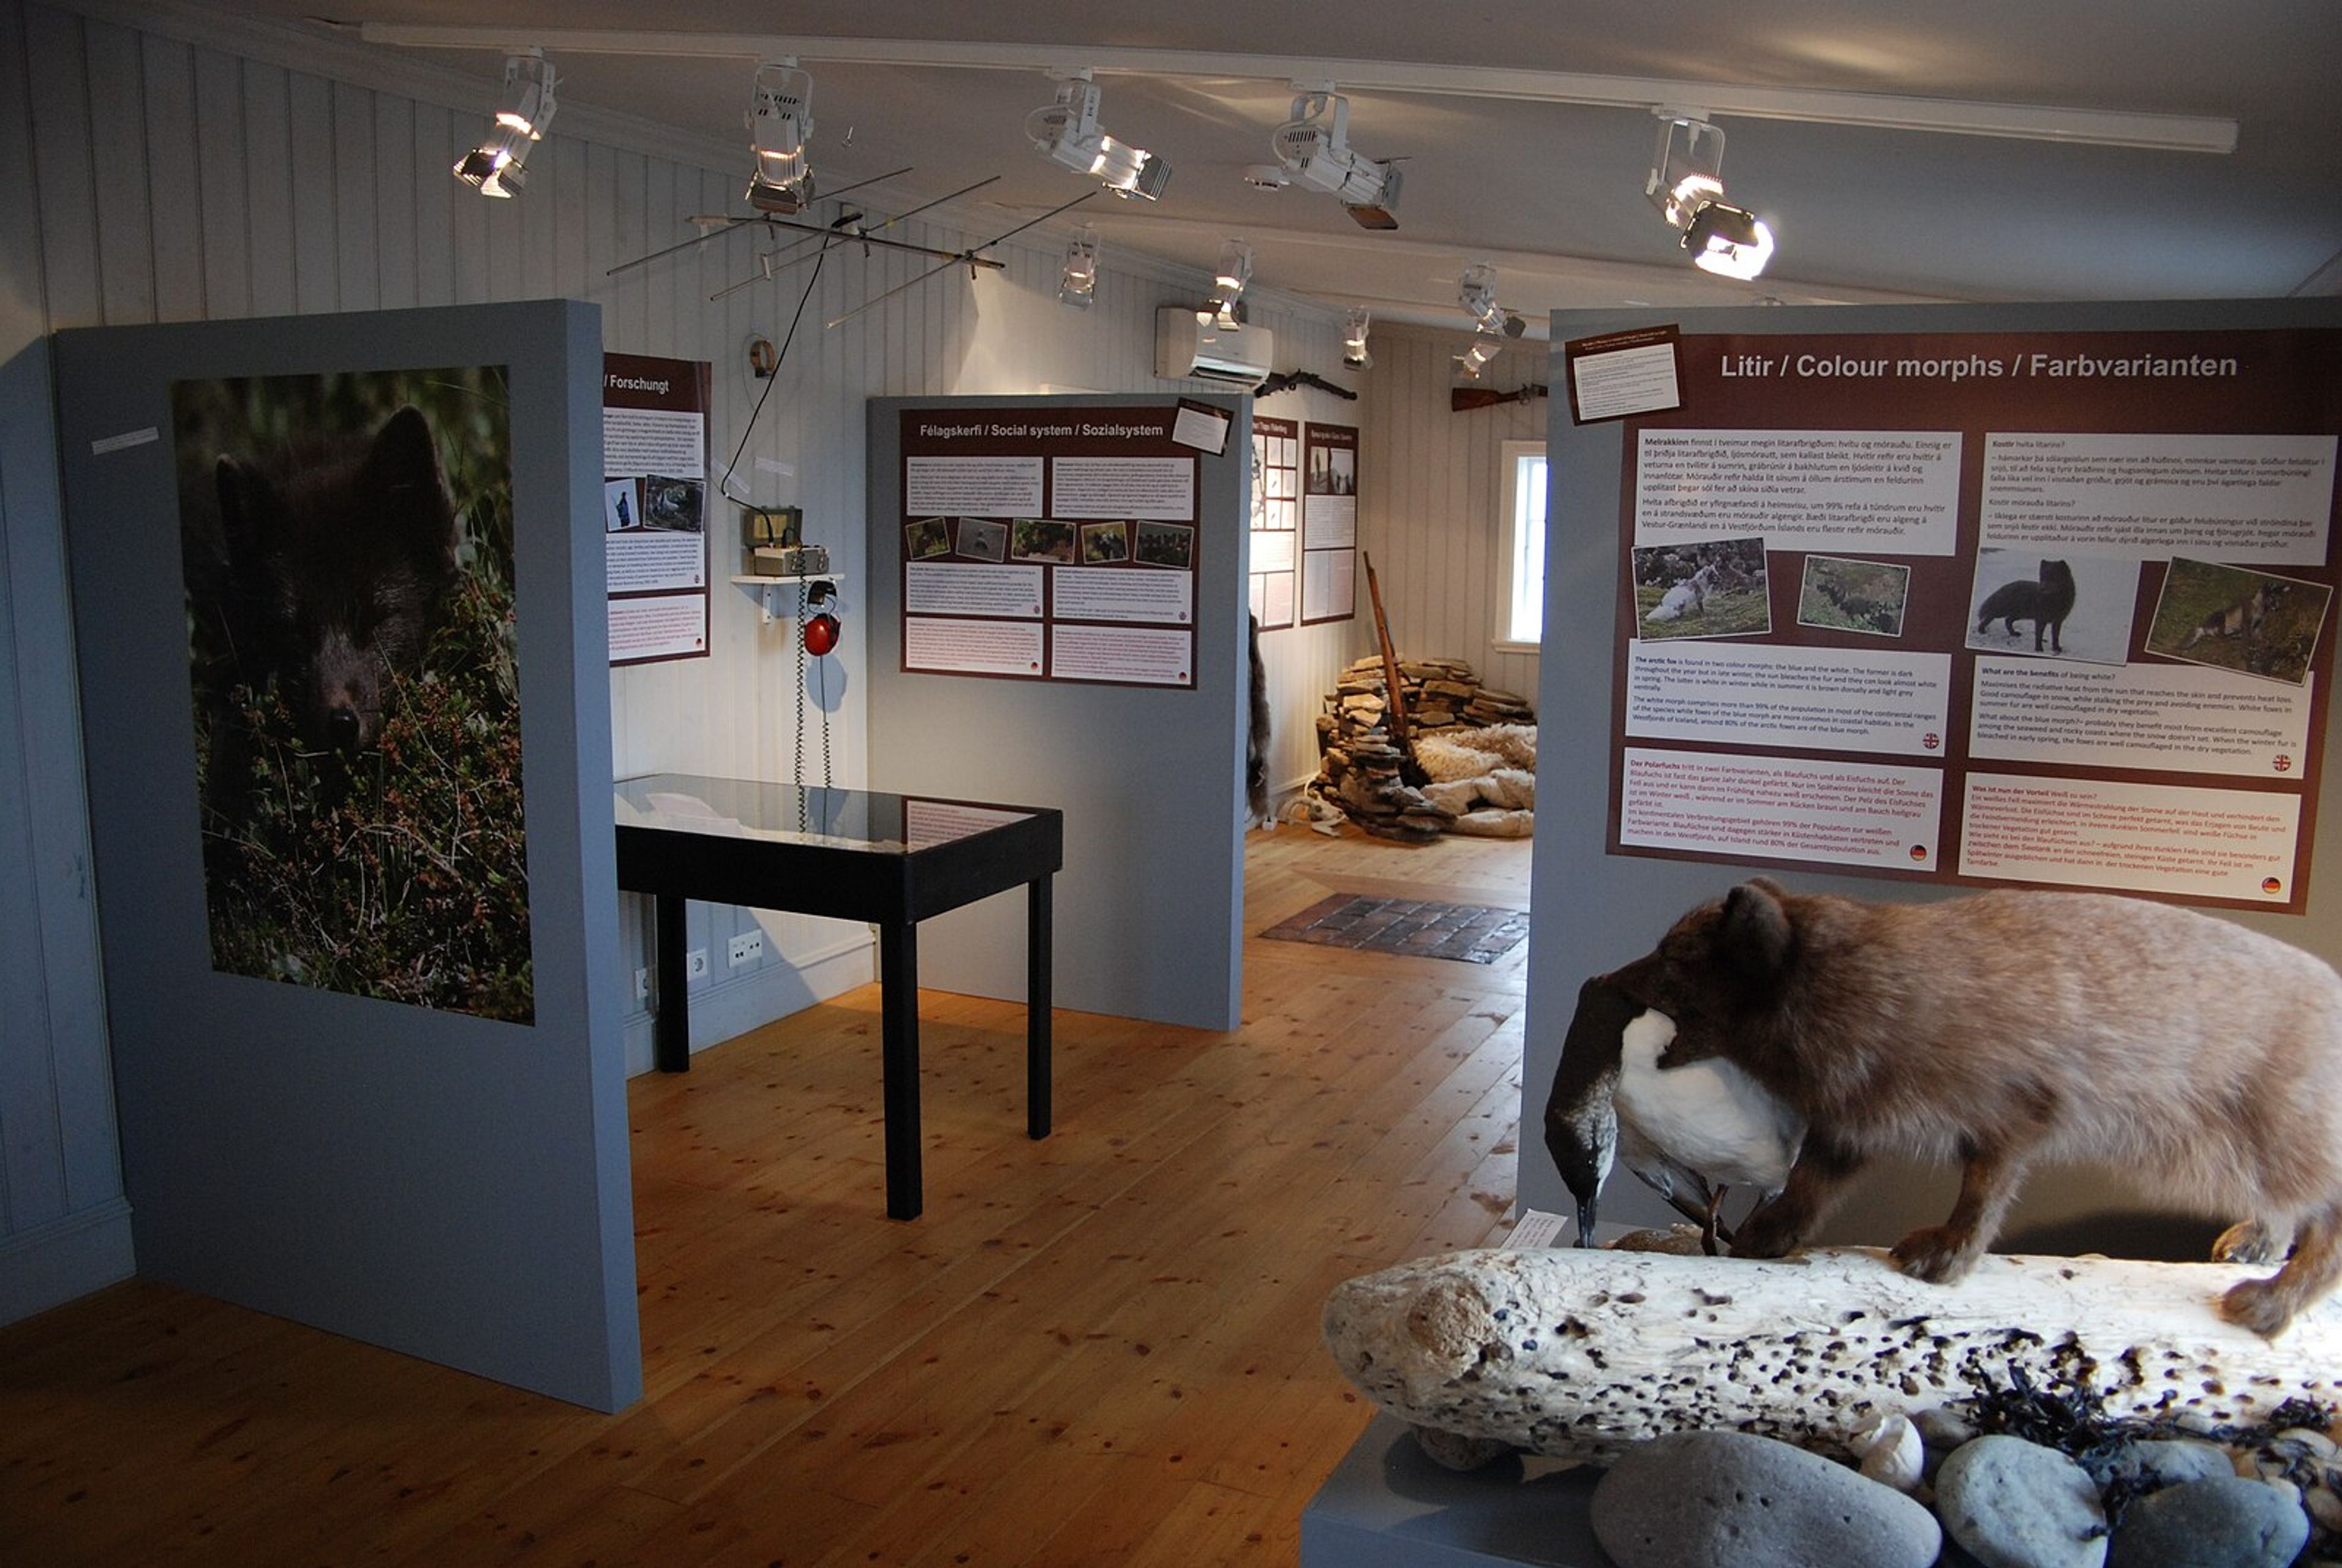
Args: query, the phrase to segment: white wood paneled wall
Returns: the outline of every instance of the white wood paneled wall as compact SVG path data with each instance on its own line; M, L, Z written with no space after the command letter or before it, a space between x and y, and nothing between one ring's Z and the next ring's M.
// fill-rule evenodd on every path
M82 869L87 845L43 335L56 328L566 296L599 302L610 350L711 360L716 367L713 446L728 459L764 390L743 368L752 333L782 341L811 266L711 303L709 295L752 274L751 236L740 234L612 280L609 268L692 235L686 216L732 207L742 176L619 116L573 105L531 160L527 193L511 203L483 200L447 172L485 125L494 85L293 29L163 5L0 3L0 366L7 374L0 463L0 1320L75 1292L69 1278L10 1295L25 1259L63 1232L121 1214L92 915ZM1036 248L1004 247L1005 274L946 274L830 331L823 324L916 275L920 257L842 251L826 260L739 466L742 484L760 504L796 504L844 575L846 640L829 668L836 782L866 784L863 759L863 401L871 395L1179 390L1152 375L1156 306L1196 297L1206 280L1106 258L1094 310L1081 315L1054 303L1060 255L1036 231ZM614 773L666 769L788 779L796 714L806 706L810 770L818 770L818 712L799 694L791 625L764 625L749 594L725 582L733 556L729 523L713 533L712 657L613 672ZM690 940L715 958L706 996L694 996L695 1037L718 1039L867 978L867 936L858 925L694 905ZM1315 769L1315 704L1348 653L1346 627L1272 633L1264 650L1280 734L1274 779L1295 783ZM1255 317L1278 333L1277 367L1338 373L1341 333L1330 313L1265 300ZM1279 396L1275 412L1357 424L1364 406L1313 392ZM727 974L728 938L758 924L770 935L764 961ZM906 227L904 237L956 245L979 236L944 223ZM643 964L645 910L626 920L628 972ZM636 1008L628 1025L631 1059L647 1064L647 1014Z
M1374 559L1394 640L1404 656L1461 656L1490 684L1536 700L1538 662L1535 652L1501 652L1505 529L1501 443L1546 438L1547 405L1544 398L1457 414L1450 406L1454 358L1470 341L1469 333L1377 326L1372 336L1372 390L1363 435L1358 526L1363 547ZM1510 344L1483 373L1479 385L1504 392L1546 379L1546 345L1526 339ZM1361 614L1370 614L1360 584Z

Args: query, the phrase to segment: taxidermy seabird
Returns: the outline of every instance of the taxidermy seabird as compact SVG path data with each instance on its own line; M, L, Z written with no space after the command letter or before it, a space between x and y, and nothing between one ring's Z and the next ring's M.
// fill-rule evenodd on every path
M1767 1198L1780 1190L1801 1146L1804 1126L1796 1114L1734 1064L1716 1057L1661 1071L1656 1061L1676 1033L1672 1020L1635 1002L1597 977L1583 984L1546 1108L1546 1144L1577 1203L1578 1246L1591 1246L1598 1195L1615 1161L1619 1161L1681 1213L1701 1223L1704 1246L1712 1254L1727 1236L1716 1219L1726 1188L1749 1185Z

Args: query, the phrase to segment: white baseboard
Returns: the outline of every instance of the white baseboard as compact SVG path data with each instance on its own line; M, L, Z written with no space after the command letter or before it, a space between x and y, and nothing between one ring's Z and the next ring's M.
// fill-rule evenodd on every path
M132 1276L135 1273L128 1203L118 1199L0 1240L0 1324L11 1323Z
M871 982L876 974L875 944L867 935L849 936L797 957L794 963L775 963L743 975L725 979L689 995L690 1046L695 1053ZM625 1054L628 1077L651 1071L655 1064L653 1013L637 1008L625 1019Z

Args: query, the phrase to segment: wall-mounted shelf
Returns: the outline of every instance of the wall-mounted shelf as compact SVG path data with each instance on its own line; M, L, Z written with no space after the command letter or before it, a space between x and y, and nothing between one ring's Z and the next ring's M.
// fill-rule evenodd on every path
M816 583L826 583L835 586L844 583L844 574L836 573L823 573L785 577L773 577L746 574L734 574L729 580L749 589L753 596L758 598L760 608L760 624L768 624L777 619L789 618L778 606L778 590L785 588L799 588Z

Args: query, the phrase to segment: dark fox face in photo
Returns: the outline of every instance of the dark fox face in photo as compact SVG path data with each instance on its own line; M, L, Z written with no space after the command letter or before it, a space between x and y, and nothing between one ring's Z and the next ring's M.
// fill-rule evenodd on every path
M263 645L246 651L275 674L277 687L307 744L353 753L370 747L379 736L385 692L392 676L415 669L455 574L454 516L428 424L409 405L394 414L373 436L305 451L267 469L235 456L221 456L215 473L221 524L233 574L257 624L246 628Z

